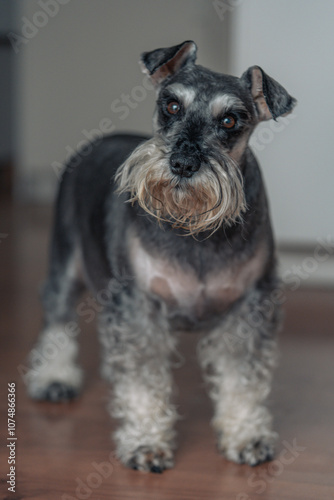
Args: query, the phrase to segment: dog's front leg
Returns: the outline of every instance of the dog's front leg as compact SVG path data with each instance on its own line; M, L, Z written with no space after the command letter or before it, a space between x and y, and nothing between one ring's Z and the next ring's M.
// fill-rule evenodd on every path
M271 386L272 370L276 363L276 346L275 335L279 321L279 309L271 300L267 292L256 289L249 293L241 303L228 314L223 323L202 340L199 345L199 358L211 388L210 394L214 403L214 411L213 426L217 433L219 449L228 459L240 463L246 463L252 466L273 458L276 435L272 430L272 417L264 403L270 391Z
M113 395L110 407L110 412L112 416L121 420L121 424L114 434L117 447L117 456L126 465L135 469L160 472L173 466L173 451L175 434L173 425L177 417L175 407L171 404L172 382L170 370L170 356L175 344L175 339L171 337L166 326L153 305L146 300L131 299L123 296L113 311L105 311L100 317L100 332L103 355L102 374L113 383Z

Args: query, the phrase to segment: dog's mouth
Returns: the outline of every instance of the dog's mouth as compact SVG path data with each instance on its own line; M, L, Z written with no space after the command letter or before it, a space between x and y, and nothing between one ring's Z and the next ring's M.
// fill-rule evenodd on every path
M219 162L215 159L209 158L194 175L187 177L172 174L166 155L157 138L153 138L137 148L119 170L116 177L118 185L118 192L128 192L132 203L138 203L147 213L156 218L159 223L168 222L174 228L180 228L187 234L195 235L205 231L213 232L223 225L230 225L238 221L246 208L241 174L238 167L230 158L226 157Z

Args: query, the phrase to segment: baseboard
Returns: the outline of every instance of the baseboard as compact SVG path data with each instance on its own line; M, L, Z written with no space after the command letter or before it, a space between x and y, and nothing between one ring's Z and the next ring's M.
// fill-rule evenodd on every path
M305 287L309 286L318 287L334 288L334 237L320 239L312 245L294 247L285 245L278 248L279 273L283 281L288 288L294 290L300 287Z

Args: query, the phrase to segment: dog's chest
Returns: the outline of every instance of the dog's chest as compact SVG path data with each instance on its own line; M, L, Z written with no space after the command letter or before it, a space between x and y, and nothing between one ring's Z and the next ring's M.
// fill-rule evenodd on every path
M170 263L164 257L153 256L144 249L138 240L132 241L131 262L137 284L141 290L158 297L166 303L170 312L192 317L199 320L203 319L212 314L216 314L224 311L236 300L241 297L244 293L261 274L264 264L264 249L260 248L250 259L238 266L226 267L223 264L221 269L208 273L204 278L200 279L191 267L183 268L179 265Z

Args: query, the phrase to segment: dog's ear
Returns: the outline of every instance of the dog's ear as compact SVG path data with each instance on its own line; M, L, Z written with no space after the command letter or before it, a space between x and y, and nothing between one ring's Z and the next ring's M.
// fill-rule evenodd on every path
M247 87L251 93L258 113L259 121L273 119L290 113L296 104L296 99L289 95L287 91L276 81L270 77L258 66L252 66L241 76L241 80Z
M186 65L193 64L196 59L197 45L192 41L186 41L178 45L167 48L161 48L150 52L146 52L141 55L141 59L140 61L143 73L148 74L153 84L156 86L160 85L165 79L167 77L174 74Z

